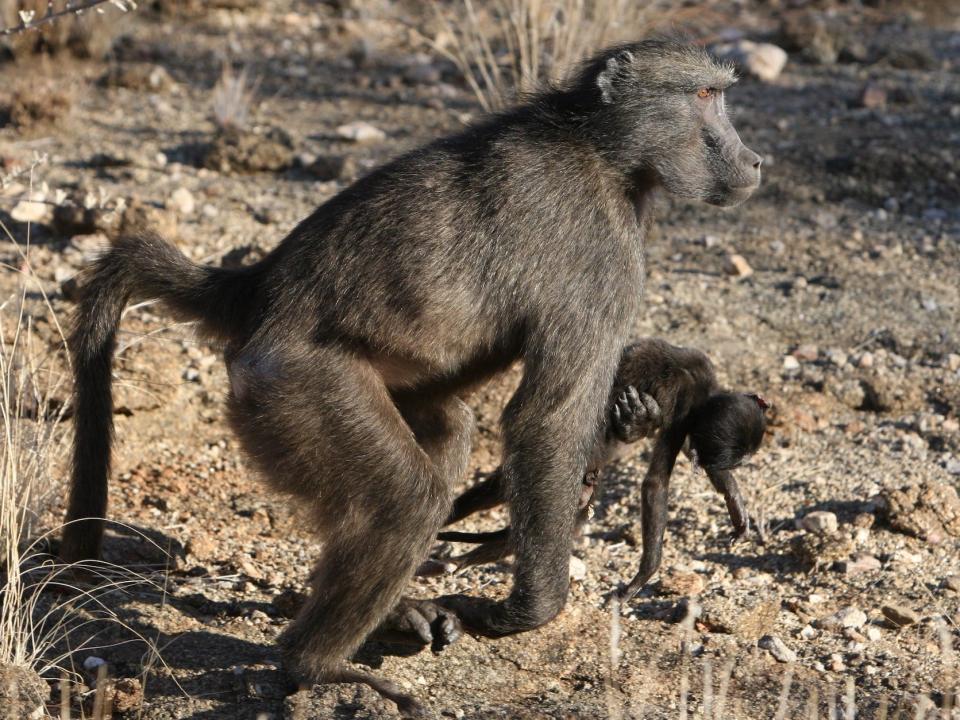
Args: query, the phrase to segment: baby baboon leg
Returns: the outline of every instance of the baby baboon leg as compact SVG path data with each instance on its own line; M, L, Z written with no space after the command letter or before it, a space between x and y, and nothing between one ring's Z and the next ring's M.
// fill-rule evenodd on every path
M670 477L677 457L683 445L686 433L677 424L665 429L657 439L652 455L647 474L642 485L642 552L640 569L628 586L619 593L620 600L625 602L632 598L650 579L659 568L667 516L667 497Z
M282 349L247 348L230 358L231 416L239 436L272 483L294 496L312 514L324 536L324 550L311 578L312 592L282 638L288 669L302 682L324 682L342 675L343 662L394 607L450 508L450 479L437 470L446 470L465 461L466 452L461 444L446 454L438 433L421 446L378 375L367 362L332 345L282 354ZM459 444L462 422L447 433ZM437 412L446 417L446 407Z
M723 495L734 530L734 536L739 537L745 534L749 529L749 521L744 502L737 483L732 473L727 470L713 470L707 469L707 475L715 489Z
M455 499L451 512L446 520L445 525L454 523L476 512L495 507L505 501L502 472L499 467L481 482L465 491Z

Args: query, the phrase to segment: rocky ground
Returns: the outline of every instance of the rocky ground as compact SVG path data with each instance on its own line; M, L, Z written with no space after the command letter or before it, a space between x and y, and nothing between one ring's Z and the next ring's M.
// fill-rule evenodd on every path
M749 203L730 212L665 200L649 251L646 305L634 331L705 349L726 385L761 393L775 403L775 420L762 450L738 474L762 533L731 543L722 502L684 460L674 476L664 563L659 579L615 617L603 604L604 594L634 573L639 560L639 489L646 449L609 468L603 497L570 565L575 581L565 613L538 632L495 641L467 638L437 654L368 643L355 659L416 693L444 718L824 717L851 692L860 717L951 717L960 619L960 128L960 23L936 2L919 11L841 5L831 11L803 3L747 4L712 20L788 50L785 72L767 83L746 77L730 94L742 138L765 156L765 185ZM215 9L143 10L122 24L108 60L36 59L0 65L0 219L24 248L40 284L28 294L28 314L58 360L55 328L37 288L64 319L76 290L73 275L110 234L148 221L196 260L227 264L255 261L314 207L367 169L438 134L455 130L480 111L452 65L426 54L410 24L429 34L429 23L402 6L276 1L268 3L217 2ZM126 312L117 361L117 444L110 498L112 518L128 525L111 529L104 553L116 565L149 573L151 581L120 586L101 598L122 623L94 621L71 636L74 668L106 660L115 683L114 716L146 718L394 718L396 709L364 688L348 685L288 695L274 643L321 547L283 498L268 493L246 465L223 417L225 374L217 354L149 305ZM479 419L470 477L498 464L498 416L518 376L517 369L471 398ZM411 593L425 598L457 591L499 597L510 587L509 565L503 563L411 583ZM246 131L218 132L214 117L238 114L225 95L214 92L224 57L245 68L254 96ZM27 262L12 243L4 242L0 293L14 298ZM496 528L505 518L494 511L464 526ZM55 527L63 507L54 501L40 527ZM44 203L27 203L31 167L34 188Z

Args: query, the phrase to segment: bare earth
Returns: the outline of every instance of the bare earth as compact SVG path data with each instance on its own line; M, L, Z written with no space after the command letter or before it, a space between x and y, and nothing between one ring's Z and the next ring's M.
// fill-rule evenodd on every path
M816 691L821 715L852 679L860 718L881 717L884 698L916 717L960 717L946 691L958 688L960 578L960 189L960 23L948 17L853 11L838 16L840 61L816 63L796 48L781 78L768 84L746 78L730 94L742 138L765 157L763 188L746 205L728 212L664 199L649 252L646 308L634 331L705 349L728 386L761 393L775 403L776 419L765 445L738 477L766 534L731 543L723 502L685 460L674 477L663 572L622 614L615 629L603 595L634 574L639 561L639 486L644 470L644 447L609 470L605 495L575 555L581 562L564 614L539 631L497 641L468 638L438 653L367 644L356 659L422 697L439 716L464 718L673 718L717 709L720 680L733 662L723 718L773 718L788 672L792 678L782 717L801 717ZM74 198L102 191L135 206L193 258L213 263L254 261L350 177L430 138L459 128L478 106L451 66L417 53L403 23L326 4L279 1L175 16L143 11L127 21L110 60L0 65L0 107L16 88L68 96L68 111L0 128L0 159L7 172L42 151L50 160L34 170L35 181ZM269 494L247 466L223 417L225 374L216 353L149 306L126 314L116 367L117 439L109 512L171 554L169 560L135 532L116 526L107 541L106 558L127 567L161 563L155 584L112 591L104 601L127 624L93 623L70 641L94 638L73 660L102 656L116 679L139 679L118 696L116 718L394 718L393 705L354 685L289 694L274 643L321 546L281 497ZM61 319L69 314L70 281L117 217L70 225L62 215L32 224L29 258ZM209 105L223 56L245 60L257 91L250 121L261 139L203 162L215 134ZM498 416L519 374L518 369L471 398L479 420L470 475L498 464ZM410 584L421 598L456 592L501 596L510 588L510 567L500 564ZM726 22L776 42L781 17L768 10ZM385 140L359 144L337 136L338 125L364 119L387 133ZM800 528L798 520L814 510L835 513L839 529L823 536ZM9 217L22 190L0 190L0 218L23 243L27 226ZM781 663L759 638L773 634L797 655L794 663ZM54 347L57 339L37 296L30 297L40 334ZM496 511L464 524L469 528L498 528L506 516ZM860 98L869 83L885 92L885 103L866 108ZM728 272L731 254L741 255L753 270L747 278ZM13 296L19 275L8 269L0 276L2 297ZM44 527L55 527L63 508L56 500L43 516ZM2 263L23 264L11 243L1 243ZM237 172L248 158L274 170ZM679 622L694 605L702 614Z

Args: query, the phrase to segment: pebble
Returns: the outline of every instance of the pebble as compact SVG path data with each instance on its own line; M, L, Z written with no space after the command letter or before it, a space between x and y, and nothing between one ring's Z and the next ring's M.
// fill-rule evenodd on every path
M788 355L783 357L783 369L785 372L792 373L796 372L800 370L800 363L793 355Z
M91 672L103 665L107 665L107 661L102 658L95 656L88 656L83 662L83 667L86 671Z
M39 193L35 193L31 199L22 200L15 205L9 214L15 221L25 223L32 223L47 222L51 217L53 212L52 207L43 202L44 198L43 194Z
M883 88L875 83L868 83L861 93L860 100L861 106L868 109L876 109L881 108L886 105L887 99L887 93Z
M766 650L778 661L784 663L791 663L797 661L797 654L784 643L778 636L772 635L764 635L758 642L759 647Z
M883 564L875 557L866 553L858 553L851 559L843 564L843 572L848 576L854 576L869 572L880 570Z
M817 360L819 356L819 349L817 345L813 344L802 344L792 354L797 360L804 362L813 362Z
M947 367L950 371L955 372L960 370L960 354L951 353L947 355L946 362Z
M953 575L945 578L943 582L944 587L954 592L960 593L960 575Z
M666 593L670 594L687 596L698 595L704 590L705 584L704 580L701 575L693 572L671 571L663 575L660 581L660 588Z
M808 532L819 534L831 534L837 531L838 527L838 520L834 513L827 511L814 511L804 516L800 521L801 527Z
M174 210L182 216L188 216L194 213L196 206L196 202L191 192L186 187L181 187L172 193L166 205L168 209Z
M877 628L872 626L866 629L866 636L869 640L874 641L878 641L882 635L881 631Z
M800 637L805 640L811 640L816 638L820 635L819 631L814 628L808 624L803 627L800 631Z
M765 82L771 82L777 79L782 72L788 60L788 53L778 46L770 43L758 43L745 39L735 42L716 45L710 49L720 57L733 62L740 66L753 76Z
M830 661L828 667L835 672L839 672L845 670L845 665L842 656L838 653L832 653L830 656Z
M336 128L336 132L341 137L348 140L359 143L367 143L382 142L387 138L386 133L373 125L363 121L356 121L354 122L342 125Z
M740 279L744 279L751 276L754 272L752 268L744 257L739 254L734 253L728 255L725 260L724 271L729 275Z
M826 629L833 628L860 628L867 622L867 615L861 610L852 606L841 609L829 616L818 621L819 626Z
M885 605L881 607L881 612L890 623L897 627L904 627L915 624L920 621L920 616L913 610L904 606L896 605Z
M575 556L571 556L569 567L569 577L573 580L581 582L586 578L587 572L587 567L583 560Z

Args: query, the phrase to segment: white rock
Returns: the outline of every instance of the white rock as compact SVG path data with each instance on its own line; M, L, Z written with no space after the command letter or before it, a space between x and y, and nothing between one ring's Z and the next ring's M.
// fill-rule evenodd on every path
M867 617L865 613L858 608L852 607L848 607L838 610L832 617L841 627L848 628L860 628L866 623Z
M798 360L791 355L788 355L783 357L783 370L789 373L793 373L800 370L800 364Z
M744 279L751 276L754 271L745 258L739 254L733 253L726 256L724 269L727 274L737 278Z
M748 40L742 40L732 43L713 47L714 53L725 59L729 60L740 66L752 75L765 82L772 82L781 74L788 60L788 55L781 47L768 43L758 43Z
M168 209L172 209L183 216L193 215L196 205L195 199L190 191L184 187L181 187L172 193L167 203Z
M52 217L52 207L44 202L45 198L44 194L36 192L29 197L17 203L11 211L10 215L15 221L25 223L36 223L49 221Z
M814 511L804 516L800 521L801 527L808 532L819 534L830 534L837 531L838 527L838 520L834 513L827 511Z
M759 647L768 651L777 661L785 663L791 663L797 661L797 654L791 649L778 637L774 635L765 635L758 642Z
M881 631L877 628L872 626L866 629L866 636L872 641L878 641L881 637Z
M383 142L386 138L386 133L378 128L364 121L356 121L351 123L345 124L337 127L336 132L341 137L359 143Z
M569 575L571 579L576 581L581 582L586 578L587 570L586 565L583 560L575 556L571 556L569 566Z

